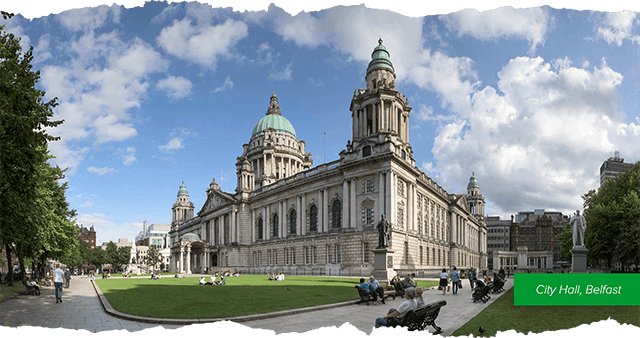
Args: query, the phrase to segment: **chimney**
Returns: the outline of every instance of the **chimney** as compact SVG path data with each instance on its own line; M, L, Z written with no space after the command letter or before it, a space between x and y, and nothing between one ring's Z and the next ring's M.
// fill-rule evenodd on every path
M147 221L143 221L143 236L146 236L147 230Z

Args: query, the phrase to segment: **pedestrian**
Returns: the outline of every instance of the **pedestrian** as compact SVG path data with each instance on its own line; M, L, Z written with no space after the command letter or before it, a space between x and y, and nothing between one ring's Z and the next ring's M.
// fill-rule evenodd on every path
M448 285L448 277L445 267L444 269L443 267L442 272L440 275L440 280L439 285L442 289L443 293L444 296L446 294Z
M64 271L60 269L60 263L56 264L56 268L53 272L54 277L55 295L56 299L56 303L61 302L62 302L62 293L64 277Z
M69 289L70 283L71 275L70 271L68 267L66 267L64 272L65 282L65 286L68 290Z
M470 282L470 287L473 291L474 288L474 284L476 279L476 273L474 267L470 267L468 274L468 278Z
M455 266L454 265L453 270L451 273L452 293L454 296L455 294L456 296L459 285L458 283L460 283L460 275Z

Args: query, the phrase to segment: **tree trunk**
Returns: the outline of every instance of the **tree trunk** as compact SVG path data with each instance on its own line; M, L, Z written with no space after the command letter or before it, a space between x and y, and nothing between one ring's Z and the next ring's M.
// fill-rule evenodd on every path
M27 284L26 285L27 276L23 258L21 254L20 253L20 246L18 245L16 245L16 255L18 258L21 269L21 271L22 283L25 288L25 291L28 291Z
M7 277L8 282L8 286L14 286L14 281L13 266L12 261L11 248L10 244L5 244L6 250L6 254L8 262L8 267L9 269Z

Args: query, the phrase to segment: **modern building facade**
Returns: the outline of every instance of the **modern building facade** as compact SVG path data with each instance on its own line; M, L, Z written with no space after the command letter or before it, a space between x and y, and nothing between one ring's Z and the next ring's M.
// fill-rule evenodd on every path
M378 246L377 224L384 213L391 226L388 266L398 272L411 271L436 273L444 267L475 268L485 269L487 264L487 230L484 218L484 202L476 176L471 175L466 194L450 194L416 167L409 139L409 118L411 109L407 98L395 88L396 75L387 50L381 40L374 50L365 77L366 89L356 89L351 100L352 136L336 161L313 167L312 154L305 152L305 142L299 139L292 124L283 116L275 93L271 96L266 114L255 126L237 161L237 189L233 192L223 192L214 180L210 183L205 204L196 214L184 182L179 189L176 203L172 206L171 242L171 270L179 272L203 272L207 270L232 269L244 273L261 273L277 271L293 274L352 274L369 275L374 267L372 250Z
M147 221L143 221L143 230L137 235L135 239L137 254L140 262L143 262L147 255L150 246L154 244L162 256L161 262L154 269L162 269L168 267L170 263L170 253L171 241L169 233L172 225L166 224L155 224L148 225ZM186 188L183 183L182 188L186 193Z
M635 165L631 163L624 163L624 159L620 157L619 153L620 152L616 151L614 157L610 157L608 160L604 161L600 168L600 186L601 188L608 179L619 177L620 174L625 172Z
M503 220L498 216L490 216L486 218L487 232L487 253L489 257L489 265L492 264L493 251L509 251L513 248L510 247L511 243L510 237L511 231L511 227L513 223L513 216L508 220Z

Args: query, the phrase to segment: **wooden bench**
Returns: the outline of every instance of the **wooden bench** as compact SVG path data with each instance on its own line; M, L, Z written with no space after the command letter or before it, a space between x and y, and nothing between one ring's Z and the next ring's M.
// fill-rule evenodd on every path
M443 299L426 305L408 312L400 319L392 322L390 326L394 327L398 326L407 327L409 331L417 330L421 331L425 330L428 326L432 326L435 330L434 334L438 334L442 332L442 328L436 325L435 321L439 314L440 309L447 304Z
M373 295L367 292L362 290L359 285L355 285L355 287L358 291L360 297L360 301L357 302L357 304L361 304L364 303L369 306L369 302L373 302L374 300Z
M382 287L383 291L384 291L384 295L385 299L392 297L394 301L396 297L396 291L394 290L389 290L387 286L385 284L384 286L380 286L378 287Z

